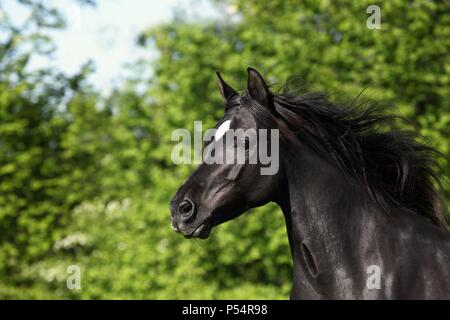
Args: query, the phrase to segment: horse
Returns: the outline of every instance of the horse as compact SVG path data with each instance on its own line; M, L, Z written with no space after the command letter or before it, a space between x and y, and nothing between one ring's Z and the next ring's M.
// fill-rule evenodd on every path
M216 71L219 90L224 100L225 112L216 127L224 131L236 129L279 130L279 171L270 175L261 174L262 163L202 163L178 190L170 202L172 228L186 237L207 239L213 227L237 217L252 208L275 202L281 209L284 216L293 264L293 283L290 299L450 299L450 237L436 185L436 168L438 151L418 139L418 133L396 129L396 116L389 115L378 106L365 103L352 103L343 107L333 103L325 94L305 93L298 95L289 92L273 93L259 72L253 68L248 68L247 90L240 94L224 81ZM243 146L247 158L255 151L246 141L219 147L225 154L234 153L237 145ZM208 146L218 144L228 136L222 133L216 139L212 138Z

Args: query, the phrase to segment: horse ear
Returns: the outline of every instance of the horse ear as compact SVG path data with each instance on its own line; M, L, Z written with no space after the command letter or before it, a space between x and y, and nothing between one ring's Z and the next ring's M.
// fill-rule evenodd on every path
M264 106L268 106L270 100L271 94L267 85L265 81L259 72L252 67L247 68L248 76L248 91L251 97L256 100Z
M218 71L216 71L217 79L218 86L225 103L228 104L226 103L230 101L234 98L239 95L234 89L225 82Z

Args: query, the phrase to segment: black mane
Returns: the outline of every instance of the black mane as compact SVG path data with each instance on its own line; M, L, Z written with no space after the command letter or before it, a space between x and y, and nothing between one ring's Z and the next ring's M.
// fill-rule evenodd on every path
M395 130L394 120L402 118L386 115L380 107L363 103L358 104L354 103L347 107L337 106L328 101L327 96L320 94L305 94L298 96L285 93L272 96L272 115L263 115L266 119L270 116L278 123L280 117L287 127L279 127L281 137L299 138L300 134L303 141L319 152L325 150L325 157L332 158L345 173L357 178L367 190L370 195L385 211L390 212L392 208L403 208L423 216L436 225L447 229L447 224L443 215L441 203L434 184L440 182L435 173L438 166L437 159L442 155L437 150L418 141L418 134L410 131ZM248 95L243 95L242 102L253 105Z

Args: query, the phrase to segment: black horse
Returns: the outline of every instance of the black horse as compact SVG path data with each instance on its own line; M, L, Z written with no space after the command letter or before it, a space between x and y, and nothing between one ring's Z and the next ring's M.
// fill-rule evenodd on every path
M188 237L207 238L212 227L236 217L250 208L261 206L271 201L277 202L284 214L294 267L291 299L450 299L450 237L434 185L435 177L436 153L433 149L418 142L414 134L395 130L393 118L385 115L376 107L364 105L341 107L331 104L323 95L313 94L296 95L271 93L263 77L256 70L248 68L248 89L242 96L224 82L218 72L219 89L225 101L225 114L218 124L228 121L230 129L279 129L279 171L272 175L260 175L261 164L201 164L177 192L170 204L172 215L172 228ZM230 153L237 145L227 144L223 152ZM245 142L246 157L255 151ZM226 139L225 135L218 140Z

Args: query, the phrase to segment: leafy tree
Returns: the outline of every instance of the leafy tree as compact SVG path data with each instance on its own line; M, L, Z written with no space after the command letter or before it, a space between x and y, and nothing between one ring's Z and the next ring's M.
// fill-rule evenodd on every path
M0 25L4 39L0 44L0 234L0 281L5 287L0 287L0 295L10 285L19 285L30 280L23 274L28 265L45 257L51 252L54 241L60 237L62 231L70 222L72 209L83 201L99 193L97 170L103 137L101 130L108 118L109 111L96 109L98 97L92 90L85 80L91 69L87 63L77 75L70 77L54 69L46 68L33 71L28 68L29 62L36 54L47 55L51 53L51 43L45 30L63 27L63 20L59 13L41 1L18 1L29 10L29 16L23 26L17 27L5 13Z

